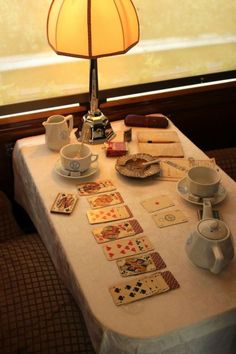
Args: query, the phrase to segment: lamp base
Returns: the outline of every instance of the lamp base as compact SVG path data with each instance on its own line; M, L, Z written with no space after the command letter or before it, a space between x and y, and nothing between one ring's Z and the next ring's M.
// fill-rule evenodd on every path
M107 117L99 110L98 110L94 113L88 112L87 114L83 116L83 126L82 130L81 134L82 135L83 130L86 131L83 138L81 135L81 140L82 140L82 138L85 143L95 144L99 144L111 139L115 134ZM84 127L85 124L86 127Z

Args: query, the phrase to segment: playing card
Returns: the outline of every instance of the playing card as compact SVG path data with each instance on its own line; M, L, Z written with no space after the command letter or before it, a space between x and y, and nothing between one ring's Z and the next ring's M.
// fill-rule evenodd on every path
M143 253L149 251L153 249L153 246L147 236L138 236L136 237L123 239L116 241L112 241L105 245L103 247L104 252L108 260L112 260L121 258L137 254Z
M158 294L170 290L170 288L168 284L163 277L161 272L157 272L157 273L152 274L147 277L146 278L146 282L149 288L149 289L152 293L153 294Z
M162 269L166 267L166 265L161 257L158 252L152 252L154 253L147 254L143 254L136 256L130 257L123 259L117 260L117 265L121 275L124 277L140 274L149 272Z
M67 193L58 193L58 194L49 212L56 213L70 214L73 210L78 198L77 197L75 194Z
M115 190L116 188L113 184L111 180L99 180L101 181L87 182L78 184L77 187L80 195L82 196L95 194Z
M128 206L124 205L125 206L119 206L102 208L94 210L88 210L87 212L87 216L90 224L93 224L107 222L112 221L129 218L133 216Z
M160 195L143 201L141 203L144 208L149 212L151 213L152 212L166 208L172 206L174 206L174 204L168 196L164 195Z
M117 284L109 289L112 296L114 302L117 306L130 303L147 297L165 292L171 289L160 272L153 275L144 277Z
M189 221L188 220L184 213L180 210L168 210L170 211L160 212L158 213L153 215L153 218L158 227L160 227L160 228L169 226L185 222Z
M120 222L115 224L111 224L101 227L93 229L92 232L97 242L100 243L106 242L119 239L137 234L143 232L143 230L137 220L133 219L128 221Z
M120 194L119 192L114 192L112 193L100 194L92 197L88 197L88 201L90 205L93 209L104 207L117 204L123 203L123 199Z
M109 289L110 293L111 293L113 300L116 305L120 305L129 303L152 295L152 293L150 290L148 285L145 281L145 279L135 279L128 281L130 282L121 283L117 284Z

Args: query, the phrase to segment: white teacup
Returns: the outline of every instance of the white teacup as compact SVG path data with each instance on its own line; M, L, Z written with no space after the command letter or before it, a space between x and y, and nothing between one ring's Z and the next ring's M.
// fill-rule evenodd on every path
M98 155L96 154L92 154L91 150L90 149L87 145L78 143L74 143L72 144L68 144L61 148L60 153L61 164L63 169L75 172L81 172L81 173L89 169L90 166L92 162L94 162L98 159Z
M195 166L197 167L192 167L187 173L187 184L189 193L190 193L197 196L202 198L207 197L213 197L217 192L219 187L220 181L220 175L218 171L213 168L205 166Z

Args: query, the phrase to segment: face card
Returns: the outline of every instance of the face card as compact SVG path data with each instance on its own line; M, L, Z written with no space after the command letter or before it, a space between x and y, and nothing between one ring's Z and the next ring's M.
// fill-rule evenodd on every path
M188 220L184 213L180 210L170 210L168 211L162 212L156 213L158 214L153 215L153 218L158 227L162 228L165 227L181 223L185 222L189 221Z
M157 273L154 275L131 280L126 282L117 284L109 289L113 299L114 303L118 306L123 304L127 304L138 300L170 290L170 288L163 277L162 277L161 273Z
M117 265L121 275L124 277L145 273L153 271L162 269L166 267L166 265L161 257L158 252L152 252L154 253L147 254L143 254L136 256L130 257L123 259L117 260Z
M119 239L137 234L143 232L143 230L137 220L128 220L130 221L126 221L97 228L93 229L92 231L93 235L98 243L102 243Z
M159 210L172 206L174 206L174 204L168 196L164 195L159 195L161 196L154 197L141 202L142 206L150 213Z
M115 190L116 188L113 184L111 180L99 180L101 181L87 182L78 184L77 186L79 193L81 196L85 196L94 194L101 193L109 191Z
M108 260L112 260L121 258L137 254L143 253L149 251L153 249L153 246L147 236L140 236L132 238L128 238L116 241L112 241L107 244L103 246L103 250Z
M77 201L78 197L74 194L68 193L58 193L58 194L50 210L51 213L55 213L70 214L73 210Z
M124 219L129 218L133 216L128 206L124 205L125 206L120 206L112 207L102 208L95 210L88 210L87 212L87 216L90 224L102 223L112 221Z
M120 194L119 192L114 192L112 193L100 194L96 196L90 197L88 199L89 205L90 203L91 208L95 209L112 205L123 203L123 199Z

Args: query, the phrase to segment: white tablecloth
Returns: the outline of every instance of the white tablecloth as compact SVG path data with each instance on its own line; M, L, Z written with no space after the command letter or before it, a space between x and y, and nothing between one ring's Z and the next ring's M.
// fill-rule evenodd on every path
M13 156L13 164L15 180L15 195L17 200L28 212L43 240L59 273L79 304L84 314L90 335L97 353L106 354L138 353L147 354L206 353L223 354L236 353L236 304L236 263L235 258L226 269L218 275L214 275L207 271L196 267L189 260L185 251L186 240L197 223L197 206L183 200L176 190L176 182L161 181L155 176L144 179L134 179L121 176L114 168L116 158L106 158L101 145L90 146L92 151L99 154L99 170L86 181L110 178L131 210L135 219L139 221L144 231L166 263L167 269L171 271L181 285L179 289L119 307L115 306L108 290L109 287L123 280L114 261L108 261L103 253L102 246L96 243L91 232L93 227L87 220L86 211L90 208L86 197L80 197L73 213L69 216L49 213L51 206L58 192L76 192L76 184L85 180L73 180L59 176L55 171L55 164L59 157L58 153L50 151L45 144L45 135L17 140ZM188 216L188 222L161 229L157 227L149 213L141 206L140 201L160 194L168 194L175 204L175 208L181 209ZM222 182L228 193L226 199L217 206L224 220L230 228L235 240L236 234L236 189L235 182L222 172ZM206 158L204 154L171 124L170 129L177 130L183 146L186 157ZM133 140L129 147L131 153L137 152L135 133L141 128L133 128ZM118 133L124 129L123 122L114 122L113 127Z

